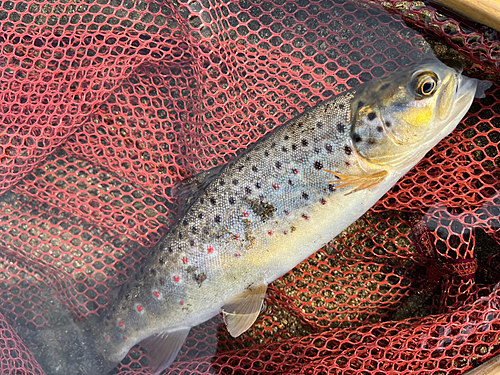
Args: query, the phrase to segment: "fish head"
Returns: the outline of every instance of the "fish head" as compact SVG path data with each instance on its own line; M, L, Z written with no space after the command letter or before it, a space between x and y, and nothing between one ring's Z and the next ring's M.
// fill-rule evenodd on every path
M396 168L414 164L423 157L425 153L453 130L468 110L474 98L479 81L462 75L460 65L455 63L453 67L448 66L436 59L409 66L385 78L369 82L356 92L351 105L351 136L354 148L361 157L372 164L378 165L384 168L388 166Z

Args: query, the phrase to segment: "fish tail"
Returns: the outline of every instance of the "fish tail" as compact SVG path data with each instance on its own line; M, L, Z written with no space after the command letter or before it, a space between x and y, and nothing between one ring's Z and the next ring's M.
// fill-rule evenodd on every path
M33 353L47 375L104 375L109 373L118 363L111 361L106 358L106 349L104 345L96 340L96 336L93 332L91 321L75 321L70 318L61 320L57 326L47 326L38 332L34 338L35 346Z

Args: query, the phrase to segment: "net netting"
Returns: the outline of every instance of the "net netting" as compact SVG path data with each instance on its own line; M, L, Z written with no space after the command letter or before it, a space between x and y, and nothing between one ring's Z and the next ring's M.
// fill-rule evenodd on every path
M467 75L495 82L484 98L476 100L460 125L390 191L375 207L333 241L270 286L266 309L252 328L239 338L230 338L219 316L192 330L176 361L165 373L180 374L400 374L460 374L494 356L500 349L500 291L495 286L500 280L500 179L500 41L495 31L463 20L418 1L380 1L381 9L340 0L196 1L161 2L137 0L37 0L0 2L0 320L1 374L43 374L31 338L65 310L80 318L101 313L109 302L110 291L130 278L151 247L161 238L174 218L176 206L170 190L175 181L230 160L240 150L314 103L434 54L463 61ZM115 371L121 374L148 374L148 355L137 345Z

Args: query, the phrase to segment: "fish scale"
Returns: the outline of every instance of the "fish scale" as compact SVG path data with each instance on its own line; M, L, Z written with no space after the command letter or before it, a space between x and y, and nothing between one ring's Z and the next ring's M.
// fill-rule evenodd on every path
M343 173L360 172L354 152L346 152L346 147L353 148L349 132L350 102L356 91L349 91L317 106L299 118L276 130L228 164L193 205L184 217L178 221L156 247L148 265L139 269L137 284L129 287L129 298L122 301L121 311L114 319L117 323L122 322L124 327L117 333L115 328L106 333L116 345L125 347L120 355L128 351L130 345L126 341L140 341L145 332L135 330L153 325L161 306L167 306L171 313L162 315L162 324L173 328L196 325L206 320L205 316L190 318L191 313L204 309L209 317L219 312L223 304L229 297L240 294L257 283L269 283L292 268L305 257L302 253L285 257L285 253L270 250L278 246L297 246L309 221L319 214L317 206L326 206L335 195L344 195L327 182L336 179L322 169L329 169ZM232 285L236 279L239 284L222 290L219 285ZM155 292L161 291L163 299L151 298ZM137 305L142 307L144 314L137 314ZM151 269L155 269L155 277L151 277ZM262 257L269 259L263 265Z
M475 95L478 81L461 76L460 72L434 59L407 68L338 95L315 106L268 134L228 163L182 181L173 189L179 198L180 209L176 223L152 250L133 278L123 285L105 317L83 323L80 328L70 327L44 335L43 343L48 350L72 331L75 342L79 341L86 360L79 363L89 371L79 370L78 374L106 374L138 343L148 351L153 374L158 374L174 360L190 329L221 312L231 335L236 336L248 329L258 316L267 285L291 269L337 235L361 216L436 144L454 129L469 108ZM50 370L49 374L62 374L70 366L62 355L58 367Z

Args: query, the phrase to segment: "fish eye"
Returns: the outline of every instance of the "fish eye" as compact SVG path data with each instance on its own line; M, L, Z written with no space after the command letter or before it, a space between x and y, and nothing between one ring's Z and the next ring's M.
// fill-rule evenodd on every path
M428 72L429 73L424 73L418 76L416 80L416 85L415 90L416 94L422 97L429 96L433 94L437 86L438 80L437 76L435 74Z

